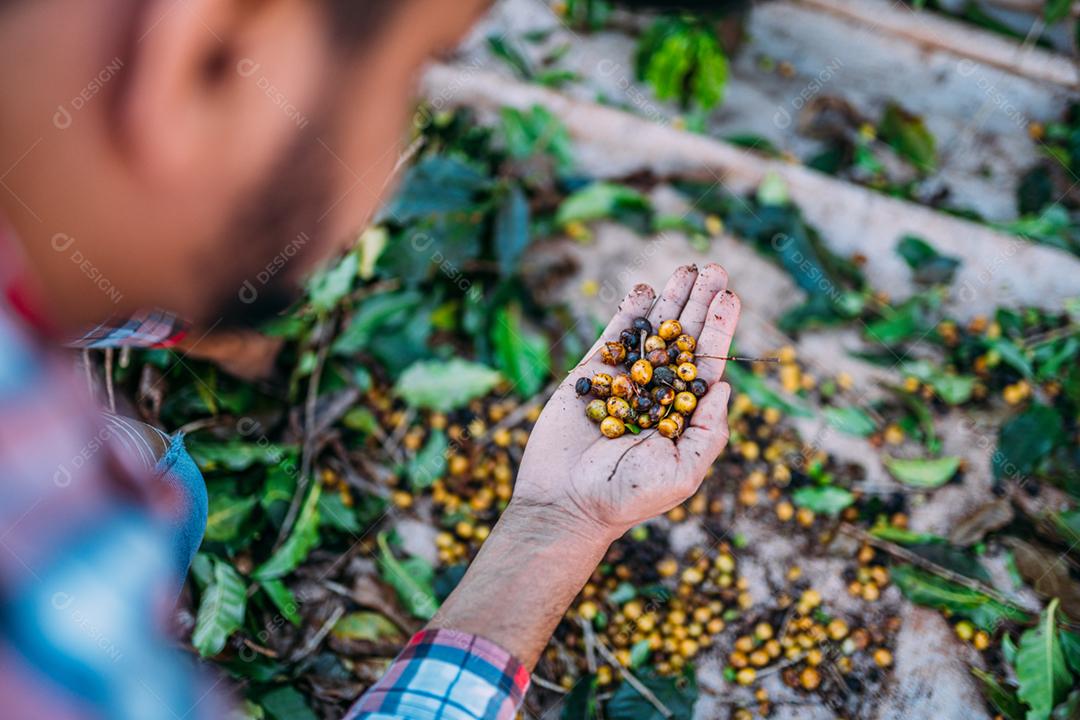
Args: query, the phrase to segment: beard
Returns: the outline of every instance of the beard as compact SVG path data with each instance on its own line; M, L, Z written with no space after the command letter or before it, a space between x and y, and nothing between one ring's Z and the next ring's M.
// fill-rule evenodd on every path
M319 131L310 126L284 151L266 181L238 211L214 246L213 257L202 261L198 273L205 276L206 268L223 268L214 282L216 300L205 327L213 325L221 329L254 328L278 316L295 304L303 295L302 277L306 268L322 248L331 247L320 223L331 206L331 170L325 151L318 142Z

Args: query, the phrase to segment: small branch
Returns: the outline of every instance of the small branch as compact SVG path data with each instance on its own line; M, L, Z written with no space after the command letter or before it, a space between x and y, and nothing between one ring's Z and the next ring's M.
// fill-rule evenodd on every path
M586 658L588 671L592 674L596 674L596 664L595 653L596 639L591 622L582 618L579 621L583 630L586 647Z
M565 695L569 692L560 685L557 684L543 678L534 672L531 677L531 679L534 684L548 690Z
M315 366L310 377L305 407L304 436L303 440L301 468L295 492L274 544L274 550L280 547L291 531L311 480L313 437L315 425L318 396L318 389L330 344L323 337ZM325 334L319 330L318 335L322 338Z
M295 654L291 658L292 662L297 662L306 657L316 650L338 621L344 615L345 611L344 605L338 605L331 615L312 638Z
M113 376L114 348L107 348L104 352L104 368L108 407L110 412L115 413L116 411Z

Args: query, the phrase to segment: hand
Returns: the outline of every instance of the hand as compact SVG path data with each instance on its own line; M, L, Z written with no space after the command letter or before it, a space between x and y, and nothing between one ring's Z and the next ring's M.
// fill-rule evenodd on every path
M252 381L263 379L271 375L277 356L284 344L284 339L264 335L252 330L236 330L205 333L196 332L190 333L176 345L177 351L198 359L211 361L223 370L241 379Z
M721 380L726 361L702 356L727 356L740 311L739 299L727 290L727 274L721 266L710 263L699 272L692 265L677 269L654 304L655 292L645 284L634 287L596 344L556 391L533 429L519 472L512 505L549 508L553 521L585 533L600 533L609 543L636 524L671 509L696 492L706 472L728 440L727 409L731 388ZM701 399L682 435L675 442L650 429L611 440L601 435L597 425L584 416L586 400L576 395L574 381L603 371L613 375L617 370L599 360L602 343L615 339L638 316L647 316L655 329L663 319L679 319L685 333L697 337L697 374L709 384L709 392Z

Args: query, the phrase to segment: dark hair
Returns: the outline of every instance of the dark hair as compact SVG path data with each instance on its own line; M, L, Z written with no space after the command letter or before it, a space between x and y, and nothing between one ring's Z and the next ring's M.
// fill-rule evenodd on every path
M326 8L332 41L339 46L348 49L358 49L357 44L367 40L380 29L393 12L400 8L403 0L322 0Z
M661 11L678 11L726 13L740 9L750 4L750 0L615 0L615 4L630 9Z

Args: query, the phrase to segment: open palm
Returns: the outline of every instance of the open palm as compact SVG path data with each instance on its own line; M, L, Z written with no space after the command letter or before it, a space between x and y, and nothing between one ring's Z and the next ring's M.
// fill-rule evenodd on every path
M617 534L682 502L697 490L706 471L725 446L728 438L727 411L730 387L721 380L727 355L740 311L739 299L727 289L727 274L720 265L710 263L699 272L695 266L683 266L674 272L658 299L650 286L638 285L628 295L596 344L556 391L539 418L525 452L515 490L515 500L528 503L552 505ZM646 316L656 328L665 319L679 319L684 332L698 338L697 361L699 376L709 384L709 392L701 399L683 434L674 442L651 429L612 440L601 435L598 427L584 416L585 401L574 393L575 380L613 369L601 362L599 350L605 340L613 340L638 316Z

